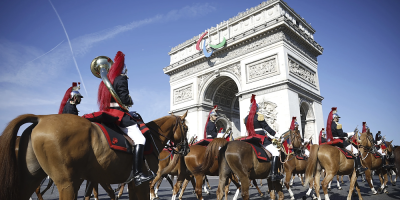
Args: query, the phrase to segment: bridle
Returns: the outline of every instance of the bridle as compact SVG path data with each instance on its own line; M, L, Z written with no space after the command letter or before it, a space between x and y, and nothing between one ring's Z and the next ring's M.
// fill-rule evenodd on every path
M188 148L189 148L188 142L186 136L188 129L189 128L184 127L185 122L184 118L183 120L178 116L174 116L176 117L176 119L173 131L174 135L178 128L179 127L180 127L181 135L181 140L179 143L171 145L167 145L167 148L171 150L171 154L170 155L173 153L178 154L182 154L180 155L185 156ZM165 138L170 141L174 141L172 139L164 135L150 127L148 127L152 132L156 133L161 136ZM159 157L160 151L157 146L153 137L151 133L150 136L157 151L158 155L158 159L160 160ZM176 149L179 149L179 151L174 150ZM165 157L163 160L166 159ZM169 157L168 155L167 159Z

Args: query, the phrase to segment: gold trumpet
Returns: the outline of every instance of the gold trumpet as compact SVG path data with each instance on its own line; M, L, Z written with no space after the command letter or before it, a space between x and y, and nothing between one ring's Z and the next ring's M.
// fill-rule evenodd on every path
M93 75L97 77L102 79L103 82L115 100L120 106L120 107L129 112L128 106L124 105L119 97L116 93L110 81L108 80L107 75L109 70L113 64L113 62L109 57L105 56L97 56L91 63L90 68Z
M274 138L273 140L272 138L272 143L276 148L281 149L282 148L282 144L280 138L276 139L278 138Z

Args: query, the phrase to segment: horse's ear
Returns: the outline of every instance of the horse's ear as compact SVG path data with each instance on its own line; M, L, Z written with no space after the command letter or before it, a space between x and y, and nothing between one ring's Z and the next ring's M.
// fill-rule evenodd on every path
M392 145L393 140L389 142L391 143Z
M186 118L188 111L188 109L182 117L181 115L181 118L182 120Z
M174 115L172 110L170 114L170 115Z

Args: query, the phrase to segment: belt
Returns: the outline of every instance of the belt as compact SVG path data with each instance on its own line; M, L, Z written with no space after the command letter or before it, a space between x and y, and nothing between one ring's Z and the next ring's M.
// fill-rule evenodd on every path
M254 130L256 131L263 131L265 129L261 128L257 128L257 129Z
M110 105L110 107L120 107L118 103L114 102L111 102Z

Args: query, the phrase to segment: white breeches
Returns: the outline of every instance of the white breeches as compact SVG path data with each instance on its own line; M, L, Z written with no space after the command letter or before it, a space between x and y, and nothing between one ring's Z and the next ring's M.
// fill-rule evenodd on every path
M134 140L135 145L140 144L144 145L146 141L146 140L139 128L136 124L135 125L129 126L125 128L120 127L121 130L126 134L133 140Z
M384 153L386 152L381 149L381 148L376 152L378 152L382 155L387 155Z
M308 149L305 149L305 153L308 157L310 153Z
M279 151L276 147L271 144L267 145L263 147L268 150L272 155L273 156L279 156Z
M350 144L351 145L349 145L345 147L346 149L347 150L352 151L354 155L358 155L358 151L356 147L355 147Z

